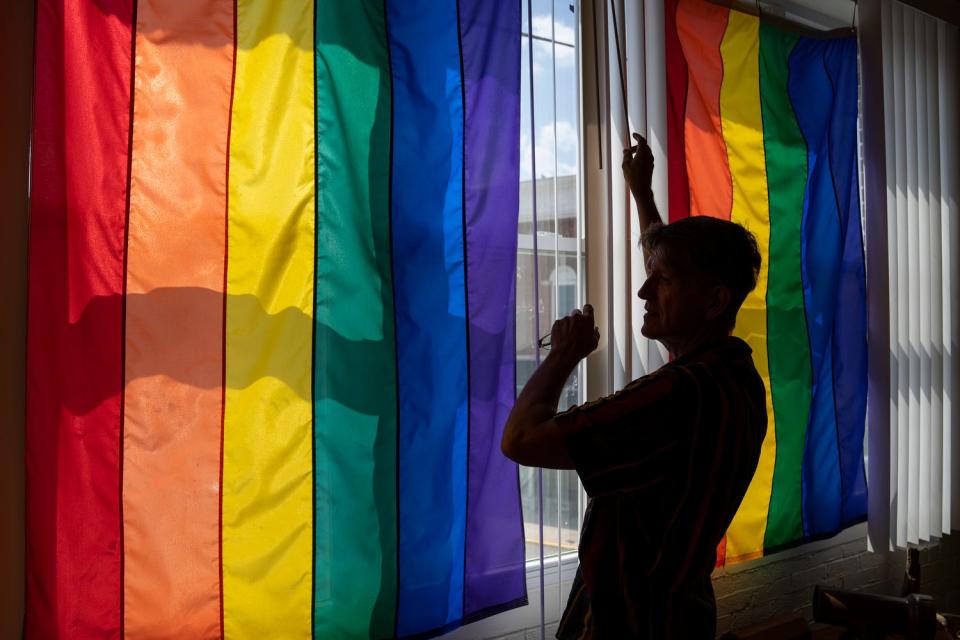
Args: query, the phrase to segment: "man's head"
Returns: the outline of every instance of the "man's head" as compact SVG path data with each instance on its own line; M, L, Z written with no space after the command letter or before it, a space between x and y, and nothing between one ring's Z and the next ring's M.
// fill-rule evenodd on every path
M649 255L647 264L648 278L637 294L647 302L642 333L649 338L660 340L674 353L672 344L680 346L705 333L728 332L733 330L739 309L748 294L755 287L762 260L754 236L740 225L727 221L705 216L695 216L676 221L668 225L656 224L645 232L643 243Z

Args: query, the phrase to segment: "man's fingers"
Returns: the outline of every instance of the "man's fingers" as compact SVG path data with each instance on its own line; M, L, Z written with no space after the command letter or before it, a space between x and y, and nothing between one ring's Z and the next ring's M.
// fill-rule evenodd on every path
M581 308L572 309L568 315L555 321L551 333L553 347L557 350L571 350L577 354L580 359L596 349L599 342L600 332L594 321L594 310L592 305L586 304Z
M633 136L638 143L630 148L635 152L642 150L646 156L652 158L652 151L646 139L638 133L634 133Z
M637 143L637 144L632 147L634 149L644 149L649 150L650 148L649 144L645 137L637 133L634 133L633 136Z
M627 165L640 154L649 163L653 163L654 159L654 156L650 148L638 133L633 135L642 141L640 144L628 147L623 149L623 164Z

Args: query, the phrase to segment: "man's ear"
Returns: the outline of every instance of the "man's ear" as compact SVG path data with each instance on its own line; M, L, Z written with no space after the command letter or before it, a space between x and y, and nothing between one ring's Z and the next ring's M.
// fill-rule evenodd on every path
M713 285L710 291L706 309L706 316L708 320L714 320L726 311L731 301L731 296L729 288L723 284Z

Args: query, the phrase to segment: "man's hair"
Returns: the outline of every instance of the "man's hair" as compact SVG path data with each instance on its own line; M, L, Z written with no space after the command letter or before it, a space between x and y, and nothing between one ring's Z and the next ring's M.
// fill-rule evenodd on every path
M728 221L706 216L690 216L665 225L656 222L643 234L643 245L649 253L664 245L672 249L681 249L687 252L693 265L704 277L715 279L728 288L731 296L730 303L719 319L732 330L735 324L737 314L747 295L755 288L761 265L761 258L755 236L741 225Z

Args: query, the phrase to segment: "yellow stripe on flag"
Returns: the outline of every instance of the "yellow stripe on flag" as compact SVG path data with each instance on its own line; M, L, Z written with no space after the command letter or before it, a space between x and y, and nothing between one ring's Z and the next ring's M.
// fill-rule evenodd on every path
M731 10L727 30L721 44L721 54L724 66L724 78L721 88L720 109L733 185L733 200L731 220L744 226L755 235L762 258L762 264L756 288L746 299L739 313L735 333L752 347L755 364L765 384L768 424L758 467L738 512L728 530L726 552L727 562L762 556L776 454L776 444L767 350L767 318L766 308L770 223L759 82L759 18Z
M311 388L313 314L315 187L314 109L313 0L239 0L237 22L237 60L230 156L226 342L226 392L223 475L223 556L224 630L226 638L309 638L311 634L312 586L312 421Z

